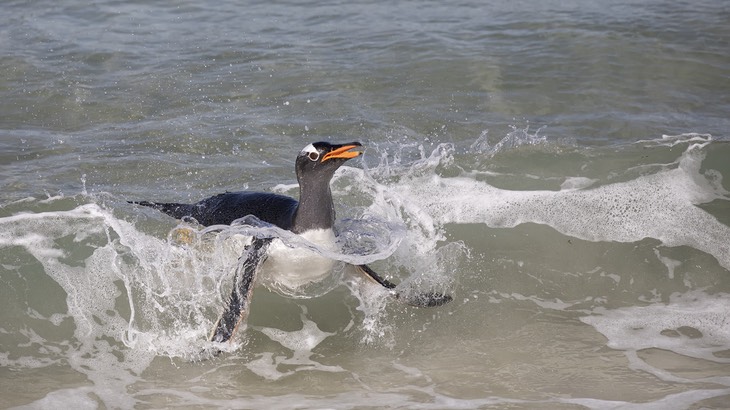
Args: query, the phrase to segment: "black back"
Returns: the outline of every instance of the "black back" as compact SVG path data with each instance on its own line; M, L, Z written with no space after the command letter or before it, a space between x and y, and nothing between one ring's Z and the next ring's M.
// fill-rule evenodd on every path
M192 217L204 226L219 225L229 225L235 220L251 214L261 220L287 230L291 230L298 204L297 200L286 196L270 193L247 191L228 192L211 197L194 204L136 202L137 204L155 208L175 218Z
M283 229L291 229L298 201L290 197L271 193L247 191L223 193L201 201L195 204L192 217L205 226L217 224L229 225L235 220L248 215L253 215L263 221L277 226Z

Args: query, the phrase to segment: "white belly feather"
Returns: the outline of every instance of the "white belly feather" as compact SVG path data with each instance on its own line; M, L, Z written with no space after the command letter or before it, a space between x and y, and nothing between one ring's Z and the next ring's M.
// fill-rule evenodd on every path
M269 247L266 260L262 268L262 278L267 285L272 285L276 288L284 287L292 290L310 283L319 281L330 274L334 265L334 261L308 249L300 248L291 248L282 243L279 239L275 239ZM329 250L335 250L335 239L334 232L330 229L321 229L306 232L300 236L321 248Z

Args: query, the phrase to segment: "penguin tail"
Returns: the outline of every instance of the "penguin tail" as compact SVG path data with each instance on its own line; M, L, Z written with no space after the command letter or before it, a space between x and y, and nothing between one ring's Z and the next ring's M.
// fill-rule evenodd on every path
M127 201L128 203L142 206L149 207L156 209L172 217L177 219L181 219L186 216L188 217L193 216L194 205L174 203L162 203L143 201Z

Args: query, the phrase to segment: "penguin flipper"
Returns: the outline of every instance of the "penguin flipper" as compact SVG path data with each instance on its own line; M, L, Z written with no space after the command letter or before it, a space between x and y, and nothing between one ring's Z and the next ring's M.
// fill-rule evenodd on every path
M366 265L354 265L360 272L364 274L372 280L384 287L388 289L393 289L397 286L395 284L382 277L368 266Z
M395 291L396 285L381 276L376 272L366 265L352 265L369 278L392 292L395 298L409 305L416 307L436 307L444 305L450 302L453 298L449 295L436 292L430 292L411 295L406 295L400 292Z
M259 270L266 258L266 252L271 240L270 238L253 238L251 243L240 258L234 277L234 284L226 307L218 320L210 337L210 341L222 343L230 341L235 334L241 323L244 323L249 311L249 307L256 277Z

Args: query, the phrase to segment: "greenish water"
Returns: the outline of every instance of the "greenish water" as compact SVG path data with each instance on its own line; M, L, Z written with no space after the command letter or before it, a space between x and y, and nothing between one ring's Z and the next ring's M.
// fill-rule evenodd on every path
M54 2L5 2L0 21L0 407L40 408L638 408L725 408L730 397L730 118L729 6L720 1L678 2L400 2L396 3L298 2L178 2L174 4ZM341 169L332 184L341 236L354 246L337 259L362 258L399 285L402 292L438 290L454 295L450 305L421 310L403 305L341 265L307 298L287 298L258 285L243 336L219 358L198 361L229 288L241 247L226 238L236 227L215 235L197 231L199 241L185 246L170 235L181 222L130 204L126 200L194 201L228 190L251 189L297 195L292 161L305 144L318 140L363 142L366 154Z

